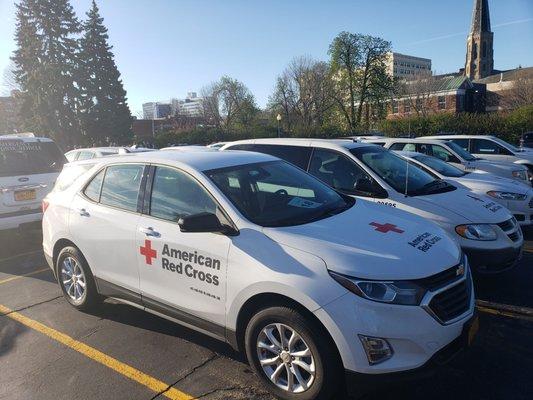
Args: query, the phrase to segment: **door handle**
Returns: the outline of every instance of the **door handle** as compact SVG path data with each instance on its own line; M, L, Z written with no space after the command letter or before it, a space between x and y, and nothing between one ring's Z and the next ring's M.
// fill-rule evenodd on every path
M90 213L84 208L82 208L78 210L80 216L85 217L89 217L90 215Z
M160 233L156 231L151 227L147 227L147 228L142 227L138 229L140 232L145 234L146 236L155 237L160 237Z

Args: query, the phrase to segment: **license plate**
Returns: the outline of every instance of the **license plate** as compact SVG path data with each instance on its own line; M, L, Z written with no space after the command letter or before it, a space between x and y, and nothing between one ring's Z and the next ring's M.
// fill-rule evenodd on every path
M21 191L15 191L14 195L15 201L24 201L35 200L36 198L36 191L34 190L23 190Z
M479 328L479 318L476 316L474 320L470 326L468 330L468 345L470 346L472 343L475 337L478 332Z

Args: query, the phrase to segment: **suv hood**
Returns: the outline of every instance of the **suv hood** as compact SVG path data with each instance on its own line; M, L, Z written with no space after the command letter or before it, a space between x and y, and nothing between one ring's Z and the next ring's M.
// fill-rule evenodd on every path
M461 250L457 243L435 224L419 217L401 210L386 207L358 199L353 207L337 215L307 224L289 227L271 228L263 228L264 234L278 243L313 254L323 259L329 269L345 275L368 279L415 279L429 276L440 272L457 264L460 260Z
M472 161L468 163L468 167L490 172L510 172L522 169L526 169L526 167L510 162L501 161L497 161L482 159Z
M470 189L484 190L485 192L490 190L510 192L521 194L525 194L532 188L516 180L501 177L488 173L470 173L463 177L453 178L447 177L446 180L456 182Z
M512 217L508 210L489 197L475 194L466 189L458 188L456 190L444 193L425 195L411 198L410 205L425 210L427 205L438 206L441 210L440 214L436 209L438 215L447 216L442 214L443 210L461 217L461 219L454 221L452 216L448 216L452 223L462 224L466 222L477 223L486 223L493 224L502 222ZM417 201L421 203L416 204Z

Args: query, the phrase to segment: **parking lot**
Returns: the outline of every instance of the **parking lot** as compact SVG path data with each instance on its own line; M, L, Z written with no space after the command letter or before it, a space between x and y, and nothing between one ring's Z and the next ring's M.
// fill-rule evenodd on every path
M39 232L27 234L8 233L1 238L0 261L0 399L53 399L80 398L103 399L113 398L136 399L273 399L262 388L242 357L220 342L129 306L107 300L94 314L84 314L70 307L62 297L60 290L47 266L40 248L40 237ZM533 307L533 231L525 231L526 240L523 259L516 269L504 275L477 279L476 297L484 302L479 308L481 323L480 331L471 349L453 360L434 377L426 380L383 386L365 397L369 399L424 399L430 396L435 399L463 398L480 399L533 399L533 314L527 314ZM515 306L501 308L501 304Z

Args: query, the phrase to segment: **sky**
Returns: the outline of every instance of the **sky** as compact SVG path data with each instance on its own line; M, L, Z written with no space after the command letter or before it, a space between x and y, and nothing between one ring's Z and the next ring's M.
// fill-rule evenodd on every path
M245 83L255 95L259 106L264 107L273 89L275 79L294 57L305 55L327 62L329 44L340 31L380 36L392 42L393 51L432 59L433 70L439 73L453 72L464 66L467 35L471 20L473 0L262 0L96 0L108 29L116 61L128 94L128 101L134 115L139 113L145 101L167 101L171 98L184 98L188 91L197 91L226 74ZM533 66L533 0L489 0L494 43L495 69L507 69L521 66ZM14 49L15 9L14 0L0 0L0 73L9 65L9 59ZM70 0L79 18L84 18L91 0Z

